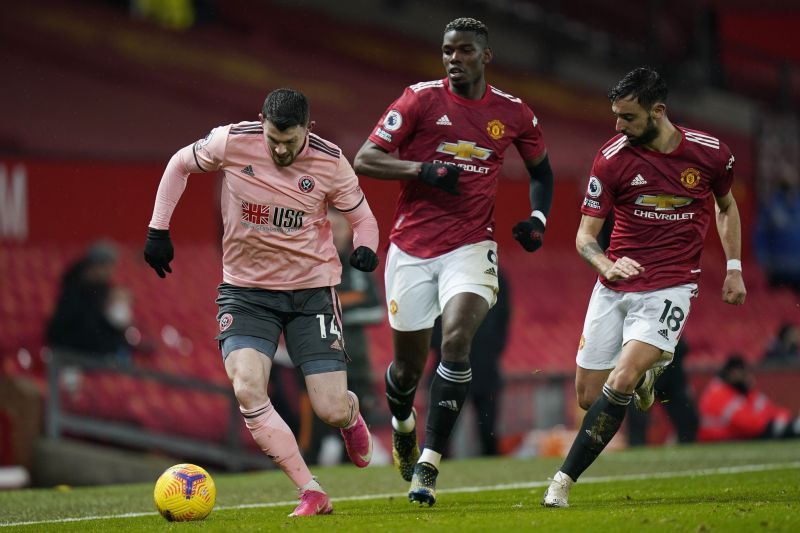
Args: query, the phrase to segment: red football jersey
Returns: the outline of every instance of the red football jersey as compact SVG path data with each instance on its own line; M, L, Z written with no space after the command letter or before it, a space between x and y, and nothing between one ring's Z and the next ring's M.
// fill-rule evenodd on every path
M524 160L533 160L545 152L541 128L534 113L524 102L489 85L483 98L479 100L464 99L451 92L447 79L413 84L387 109L368 139L389 152L398 150L400 159L423 162L436 162L457 165L462 169L459 181L460 195L455 196L419 181L403 181L389 239L407 254L422 258L436 257L464 245L494 239L494 211L499 171L507 148L513 143Z
M646 268L644 273L628 280L609 281L601 276L600 282L611 289L625 291L645 291L698 282L700 270L699 264L705 236L714 212L712 196L724 196L730 191L733 179L734 157L727 146L716 138L703 132L677 126L683 138L675 150L666 154L630 145L623 134L615 136L602 147L595 158L581 212L589 216L605 218L613 208L615 220L607 255L613 261L626 255Z

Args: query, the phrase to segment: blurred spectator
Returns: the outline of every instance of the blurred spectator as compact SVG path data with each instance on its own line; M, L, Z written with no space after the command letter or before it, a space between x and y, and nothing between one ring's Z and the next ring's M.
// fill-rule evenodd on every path
M373 274L355 269L350 265L349 258L352 251L352 231L347 221L340 212L330 209L328 215L333 238L342 266L342 281L336 288L339 297L342 313L343 336L345 343L345 350L350 359L347 369L348 379L348 388L356 394L360 400L361 413L368 423L374 423L375 418L376 396L369 356L369 345L365 326L381 323L384 318L384 306L378 292ZM345 451L338 434L315 417L311 449L307 452L310 462L316 462L323 445L322 439L329 434L333 437L324 452L326 457L319 460L324 464L338 463L345 459Z
M665 410L674 428L679 443L690 443L695 441L698 428L699 418L696 403L692 395L683 364L686 356L689 352L689 346L682 337L676 346L673 360L656 382L654 388L656 396ZM646 438L648 421L648 413L640 411L631 404L628 414L628 441L630 446L639 446L647 444Z
M499 288L496 304L490 309L472 341L470 359L473 375L467 398L473 403L481 443L482 455L498 455L496 431L497 418L502 390L502 378L500 368L500 360L507 343L510 320L510 289L507 279L502 273L498 273ZM441 359L441 318L437 318L432 335L431 344L437 358L435 369Z
M800 349L798 345L800 342L800 328L794 324L790 323L783 323L779 329L776 337L772 342L765 353L762 363L765 365L783 365L800 364Z
M778 183L777 190L771 193L767 200L760 205L757 219L754 242L757 258L766 272L769 284L774 287L785 286L800 292L800 224L800 191L794 180L785 175Z
M699 441L715 441L768 438L790 438L800 436L800 419L792 416L789 410L774 403L754 386L754 378L743 357L738 354L732 354L714 379L709 384L701 396L699 404L700 416L700 425L698 436Z
M63 276L60 294L53 314L47 327L46 340L52 349L71 352L75 355L106 359L125 365L130 364L133 343L126 336L126 331L133 341L138 341L138 331L129 330L132 326L132 297L127 288L113 284L112 280L117 262L117 248L112 242L99 241L90 247L84 256L68 267Z

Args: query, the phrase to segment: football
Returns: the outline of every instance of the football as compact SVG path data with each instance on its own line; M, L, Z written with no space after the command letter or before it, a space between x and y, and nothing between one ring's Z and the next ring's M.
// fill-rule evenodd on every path
M213 480L206 470L193 464L178 464L167 469L157 480L154 491L154 499L157 510L167 521L184 521L201 520L208 516L214 506L216 497L216 488Z

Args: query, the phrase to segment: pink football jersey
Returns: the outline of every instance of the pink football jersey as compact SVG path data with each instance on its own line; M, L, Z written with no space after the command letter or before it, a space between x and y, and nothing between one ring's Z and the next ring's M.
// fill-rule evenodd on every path
M354 210L366 201L353 169L338 147L310 132L303 148L291 165L284 167L274 164L260 122L243 122L215 128L205 138L177 153L188 173L222 171L221 211L224 228L223 243L223 281L237 286L281 290L334 286L340 282L341 268L326 215L328 203L346 213ZM170 191L163 179L150 227L165 229L181 191Z
M623 134L616 135L602 147L595 159L581 211L584 215L604 218L613 210L615 221L607 256L613 261L625 256L635 260L645 267L645 273L628 280L609 281L601 277L600 281L609 288L624 291L645 291L698 282L700 270L699 264L704 241L714 210L711 198L724 196L730 191L733 179L734 157L727 146L716 138L705 133L677 126L683 137L677 148L668 155L639 146L631 146Z
M390 152L398 150L400 159L423 162L438 162L456 165L461 168L459 183L460 195L456 196L418 181L403 181L389 239L406 253L423 258L439 256L463 245L494 239L494 213L499 171L502 165L506 149L513 143L526 161L535 159L544 153L545 149L541 128L532 110L519 99L488 85L484 97L479 100L464 99L451 92L448 79L413 84L386 110L368 140Z

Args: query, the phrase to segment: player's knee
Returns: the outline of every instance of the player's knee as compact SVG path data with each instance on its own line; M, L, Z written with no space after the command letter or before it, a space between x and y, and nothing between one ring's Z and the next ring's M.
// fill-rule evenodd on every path
M459 328L443 335L441 350L443 359L452 362L464 362L469 360L469 356L472 339L465 331Z
M343 427L350 421L351 415L351 405L346 396L335 401L332 398L322 402L317 402L312 406L316 415L326 424L336 427Z
M637 369L629 367L617 367L609 376L607 383L613 390L624 393L632 393L636 387L643 374L638 371Z
M586 383L579 381L576 384L576 396L577 402L581 409L588 410L599 397L602 393L603 382L595 383L592 382Z
M245 409L251 409L264 404L268 399L266 384L260 382L255 376L243 373L232 376L231 380L236 398L240 405Z
M424 367L419 367L416 365L405 363L401 363L396 361L393 366L393 370L392 375L398 387L405 390L415 387L421 378Z
M582 391L577 393L577 401L580 408L584 410L588 410L597 399L599 397L595 394L590 394L586 391Z

